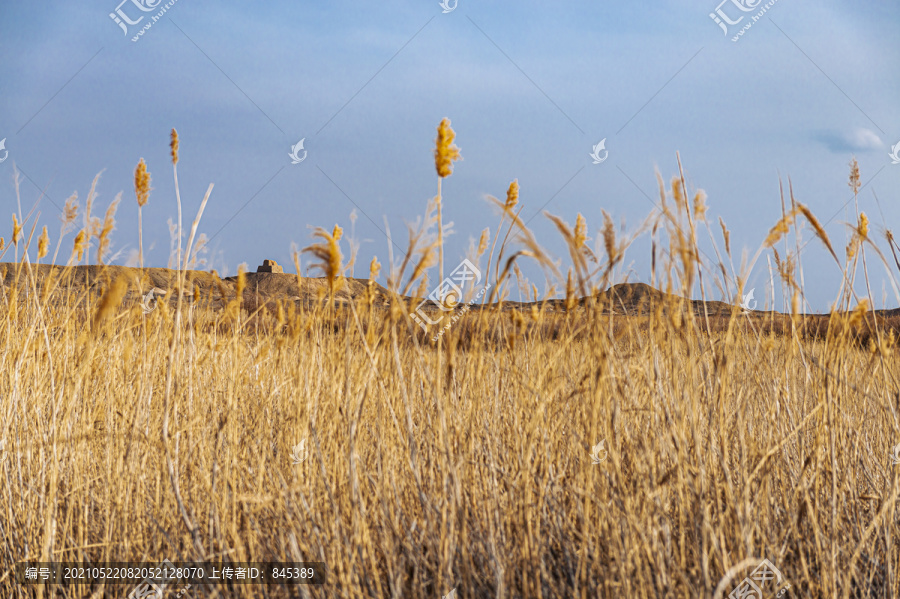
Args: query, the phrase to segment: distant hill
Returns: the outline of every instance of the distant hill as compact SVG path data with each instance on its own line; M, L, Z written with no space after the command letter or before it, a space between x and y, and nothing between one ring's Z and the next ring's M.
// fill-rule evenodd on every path
M40 292L48 282L59 283L56 301L68 293L77 294L89 288L95 295L101 293L113 279L124 276L130 285L124 303L139 302L143 294L155 288L169 292L177 291L177 271L163 268L136 268L120 266L75 266L68 269L62 281L63 267L52 265L20 265L13 263L0 263L0 283L10 287L15 281L17 266L21 266L22 290L30 287L27 276L28 268L34 274L36 286ZM728 316L735 309L730 303L718 301L686 300L676 295L669 295L644 283L616 284L590 299L605 313L633 316L647 316L657 307L682 306L697 315ZM252 310L261 305L281 301L305 305L328 299L328 284L325 278L298 277L292 274L261 272L247 272L243 298L245 307ZM221 278L214 273L206 271L186 271L185 293L192 299L196 287L201 303L218 310L237 296L237 276ZM482 307L479 302L473 305L472 310L499 308L503 310L530 309L534 305L548 312L563 312L566 308L565 299L551 299L534 303L507 301ZM339 281L335 294L335 303L345 303L352 299L363 298L369 283L366 279L344 278ZM388 306L390 302L390 292L376 282L374 287L376 305ZM874 311L881 317L900 317L900 308ZM177 293L167 293L164 300L174 305ZM763 316L772 312L748 311L752 316ZM426 302L423 309L438 310L434 304ZM575 306L585 306L588 298L580 298ZM411 305L417 305L419 301L407 296L406 301Z
M42 291L46 284L59 282L57 296L69 292L76 294L87 289L99 294L113 280L124 276L129 286L124 302L139 302L143 294L155 288L166 291L165 300L174 305L177 295L177 271L163 268L136 268L120 266L75 266L70 268L60 282L64 267L48 265L30 265L38 289ZM244 301L253 306L262 301L287 301L308 302L328 297L328 284L324 278L298 277L292 274L247 272L245 276ZM201 300L207 302L214 309L223 307L229 301L235 299L237 292L237 276L221 278L213 272L201 271L187 271L185 277L185 293L191 298L196 287ZM341 280L336 290L335 302L344 302L363 294L368 284L367 280L346 278ZM17 265L12 263L0 263L0 281L7 286L14 284ZM389 293L381 285L375 284L376 297L386 303ZM21 269L20 276L27 285L26 269Z

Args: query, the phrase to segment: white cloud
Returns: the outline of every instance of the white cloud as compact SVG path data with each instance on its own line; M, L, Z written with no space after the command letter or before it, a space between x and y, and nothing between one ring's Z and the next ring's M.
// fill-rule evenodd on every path
M856 149L861 150L874 150L882 148L884 145L879 136L872 131L865 128L857 128L847 138L848 143Z
M816 136L820 142L824 143L831 151L836 153L859 152L877 150L882 148L885 145L878 135L869 129L865 128L857 128L852 131L839 132L835 131L827 131L819 132Z

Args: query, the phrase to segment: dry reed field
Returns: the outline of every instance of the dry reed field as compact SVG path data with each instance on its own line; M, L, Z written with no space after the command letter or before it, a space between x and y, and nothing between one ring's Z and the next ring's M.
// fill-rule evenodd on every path
M484 234L470 258L491 285L482 302L463 312L432 310L444 333L425 333L409 315L455 261L444 256L441 188L418 229L410 229L407 259L386 258L387 286L375 284L381 265L372 261L369 281L349 279L341 229L323 230L296 258L312 258L323 272L320 280L277 274L296 288L295 298L265 298L254 291L249 273L228 281L194 270L202 212L215 204L208 190L169 271L166 297L146 312L140 300L164 274L104 265L118 202L100 219L73 198L67 204L57 250L66 266L46 269L52 243L19 213L5 245L0 306L0 594L4 597L126 597L133 587L121 584L21 585L13 567L22 562L322 562L327 569L324 585L192 585L182 597L897 597L899 471L889 452L900 440L900 365L894 316L872 310L872 298L854 293L869 268L897 268L893 236L877 241L860 212L842 258L811 211L785 190L782 215L750 262L771 255L793 311L746 313L728 301L711 313L711 290L733 299L744 292L724 222L711 223L703 192L689 192L679 166L670 183L659 180L660 208L625 238L606 217L595 252L580 214L574 227L550 214L570 252L561 267L522 222L516 182L496 205L500 227ZM804 231L826 247L840 266L833 313L816 319L803 314L799 237ZM631 314L609 294L626 248L640 235L652 239L654 300ZM450 175L458 152L447 120L439 128L435 153L438 182ZM558 284L559 299L525 283L518 264L538 264ZM137 206L150 202L150 175L142 161L135 174ZM698 238L709 235L718 262L702 259ZM511 305L506 297L519 285L532 301ZM775 569L753 579L764 559ZM177 136L173 130L172 163L177 170Z

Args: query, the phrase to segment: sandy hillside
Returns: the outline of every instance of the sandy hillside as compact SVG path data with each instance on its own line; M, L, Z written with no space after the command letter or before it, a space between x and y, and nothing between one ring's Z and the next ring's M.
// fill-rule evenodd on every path
M123 276L130 286L123 301L127 305L141 301L143 295L153 289L166 290L166 300L174 305L177 287L177 271L163 268L136 268L120 266L78 266L67 268L51 265L18 265L14 263L0 263L0 281L7 287L14 285L18 276L23 290L31 287L29 272L33 273L35 286L42 294L49 282L56 298L81 295L88 289L93 296L99 296L113 280ZM684 300L677 295L667 294L644 283L624 283L615 285L596 295L594 299L603 313L633 316L647 316L658 307L682 306L698 316L726 317L732 314L733 305L720 301ZM247 272L243 294L244 308L253 310L262 305L289 302L305 305L327 300L328 284L325 278L302 277L285 273ZM196 290L200 303L220 310L228 301L235 299L237 290L237 276L221 278L213 271L192 271L185 273L185 292L192 301ZM364 297L368 283L367 279L343 278L338 283L334 298L337 304ZM483 307L478 303L470 309L531 310L535 303L504 301L500 304L494 303ZM545 312L565 312L565 299L550 299L535 304ZM386 307L390 302L390 291L375 282L375 304ZM900 309L874 311L880 317L894 317L900 315ZM406 305L416 307L421 300L404 296ZM759 318L773 313L754 309L748 313ZM438 309L427 301L423 307L428 311ZM574 305L583 306L587 302L583 298ZM822 315L808 315L818 319Z

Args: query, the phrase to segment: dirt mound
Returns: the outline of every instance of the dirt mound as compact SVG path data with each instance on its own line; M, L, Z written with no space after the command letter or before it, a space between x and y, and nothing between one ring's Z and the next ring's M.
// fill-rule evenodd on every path
M62 288L88 289L105 288L109 282L123 276L128 280L129 285L142 286L146 288L157 287L167 289L176 285L177 271L160 268L144 268L142 276L141 269L121 266L77 266L66 268L53 265L25 265L9 263L0 263L0 280L5 285L13 285L17 276L24 282L29 281L29 272L34 275L36 285L40 289L48 282L58 282ZM187 271L186 280L191 286L196 285L205 290L215 287L218 277L212 273L201 271Z
M707 315L711 316L730 315L734 309L734 305L720 301L686 300L680 296L663 292L643 283L627 283L614 285L596 297L605 310L615 314L636 315L648 315L657 307L662 306L667 309L678 306L685 310L689 309L697 316Z
M0 263L0 282L4 286L14 286L18 276L20 289L31 289L31 275L39 294L48 284L56 289L55 295L62 296L70 294L75 297L86 292L94 296L102 293L112 281L123 277L129 285L125 300L126 304L141 301L142 295L155 288L166 291L164 301L175 304L177 296L178 272L170 269L156 268L135 268L120 266L77 266L66 268L53 265L32 265ZM327 299L329 293L327 280L323 278L309 278L288 274L255 272L245 274L244 300L249 307L276 301L301 301L308 302ZM198 271L185 271L184 293L193 298L195 287L200 298L214 308L219 308L237 296L237 276L221 279L214 272ZM363 296L368 284L367 280L345 278L337 282L334 301L342 303ZM389 295L385 287L375 284L376 300L387 306Z
M614 285L602 293L598 294L597 299L602 307L614 313L633 315L642 315L649 314L653 308L666 300L666 294L644 283L627 283ZM669 300L678 299L670 296Z
M274 300L281 299L285 300L290 299L313 300L327 298L329 294L328 281L324 278L297 277L291 274L266 273L246 273L245 278L246 285L245 293L257 293L261 296ZM335 301L344 302L351 299L364 296L368 284L368 280L345 278L337 281L335 291ZM376 297L383 301L387 301L389 293L382 285L375 284ZM234 288L237 284L237 276L222 279Z

